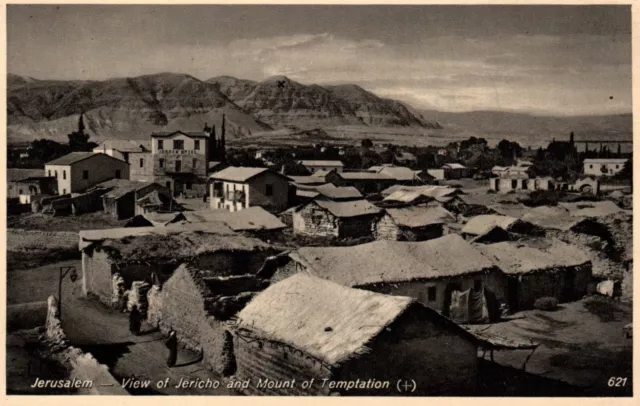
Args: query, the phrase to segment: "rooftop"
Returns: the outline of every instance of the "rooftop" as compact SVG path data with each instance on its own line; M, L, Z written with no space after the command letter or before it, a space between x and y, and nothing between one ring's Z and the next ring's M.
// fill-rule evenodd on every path
M346 180L381 180L385 181L394 180L391 176L383 173L365 172L342 172L337 175Z
M122 152L132 152L151 151L151 144L150 140L117 140L105 140L100 143L95 147L93 151L107 150L112 149Z
M402 181L410 181L415 179L422 171L417 170L413 170L409 168L405 167L395 166L387 166L380 169L375 172L381 173L389 176L397 180Z
M381 213L382 210L363 199L363 200L340 201L322 200L314 200L313 203L328 211L336 217L345 218L367 215L373 215Z
M603 200L605 201L589 202L582 202L564 203L562 202L557 205L565 209L574 217L604 217L613 214L625 211L610 200Z
M148 187L152 185L153 183L137 181L122 179L113 179L100 183L94 187L101 187L99 188L112 189L103 196L117 199L131 192L137 191ZM163 186L157 185L159 187Z
M626 162L629 160L626 158L599 158L595 159L584 159L584 163L617 163L621 164Z
M299 160L301 161L297 161L304 166L319 167L317 166L324 167L344 167L344 165L341 161L337 160Z
M442 168L459 169L466 169L466 167L461 164L457 163L449 163L443 165Z
M169 137L174 135L181 134L194 138L209 138L208 134L201 131L199 132L188 132L177 130L179 131L163 132L153 132L150 137Z
M100 154L92 152L72 152L68 154L53 160L46 163L46 165L71 165L89 158L96 156L105 156L104 154ZM118 159L108 156L111 158L121 162L125 162Z
M230 212L224 209L214 210L186 211L182 213L187 222L197 223L208 222L220 222L224 223L234 231L249 231L272 230L277 230L287 227L277 217L258 206L254 206L235 212Z
M232 166L219 171L214 173L210 175L210 178L219 180L237 182L244 182L264 172L269 171L269 168L251 167L236 167Z
M492 244L479 244L475 247L497 265L504 273L514 275L523 274L560 268L577 266L585 264L590 261L586 254L574 246L565 243L554 238L550 240L548 246L538 247L529 246L518 242L503 242Z
M408 227L422 227L437 224L442 224L456 221L455 216L447 210L439 206L431 207L410 206L405 208L397 209L387 209L386 212L394 221L396 225Z
M332 184L325 184L314 188L318 193L323 196L332 199L355 199L362 198L362 194L354 187L337 187Z
M267 339L287 344L331 365L336 365L351 358L355 354L363 354L366 345L396 319L414 302L408 297L386 295L362 290L349 288L304 274L297 274L271 286L257 296L237 315L238 327L250 330Z
M380 283L390 283L426 279L432 279L484 272L494 268L494 264L456 233L439 238L420 242L379 241L348 247L303 247L290 254L291 258L306 266L311 274L347 286L354 287Z
M461 232L465 234L476 235L481 235L493 228L498 227L508 231L511 226L519 220L517 218L500 215L477 215L479 216L472 217L465 225L462 229Z

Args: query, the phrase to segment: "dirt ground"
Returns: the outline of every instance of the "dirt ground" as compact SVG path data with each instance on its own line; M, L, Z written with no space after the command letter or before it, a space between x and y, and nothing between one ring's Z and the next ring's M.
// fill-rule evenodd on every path
M81 230L102 229L122 227L128 220L114 220L108 214L101 212L89 213L76 216L55 216L45 215L41 213L27 213L19 215L12 215L7 217L7 228L12 228L30 230L57 231L70 231L77 232Z
M477 330L484 330L505 336L532 340L540 344L526 365L526 371L531 374L579 387L582 396L630 396L632 388L632 354L633 340L623 336L623 327L632 321L632 307L603 297L592 296L576 302L562 304L558 310L549 312L536 310L521 312L513 315L512 320L493 324L489 326L472 326ZM520 351L498 351L494 353L494 360L500 365L521 371L523 364L531 350ZM608 382L611 377L628 378L625 385L609 387Z

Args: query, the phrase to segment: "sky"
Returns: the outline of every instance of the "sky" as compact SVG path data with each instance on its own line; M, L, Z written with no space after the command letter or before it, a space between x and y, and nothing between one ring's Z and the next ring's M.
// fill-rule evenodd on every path
M355 83L380 96L399 99L417 108L451 111L495 110L557 115L590 115L632 112L631 11L629 6L289 6L192 5L188 6L106 5L7 5L7 63L9 72L41 79L98 80L163 72L187 73L203 80L222 75L260 81L275 75L284 75L303 84Z

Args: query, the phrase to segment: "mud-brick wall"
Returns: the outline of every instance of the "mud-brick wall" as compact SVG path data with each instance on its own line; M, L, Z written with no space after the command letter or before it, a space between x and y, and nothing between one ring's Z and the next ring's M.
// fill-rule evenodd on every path
M561 302L565 302L580 299L587 291L587 286L591 279L591 269L589 264L584 266L571 268L562 268L543 272L539 272L527 274L518 277L519 283L517 294L520 309L531 309L536 299L543 297L553 297L557 299ZM572 271L575 272L575 278L573 284L565 290L565 285L567 282L567 274ZM565 295L568 291L569 296Z
M321 383L323 379L330 379L331 374L329 370L318 361L301 351L279 343L261 340L245 336L242 332L235 332L233 342L236 366L237 370L235 376L238 380L251 380L249 387L241 392L246 395L293 395L297 396L314 395L329 395L329 389L318 384L308 389L302 389L300 383L313 378ZM268 379L281 382L296 380L296 385L292 388L257 388L259 379Z
M306 235L320 237L338 237L338 219L327 211L319 208L313 204L307 205L299 211L293 213L292 217L294 234Z
M96 249L92 251L82 251L83 292L85 295L92 294L96 295L104 303L111 305L113 296L112 271L113 264L111 260L105 252Z

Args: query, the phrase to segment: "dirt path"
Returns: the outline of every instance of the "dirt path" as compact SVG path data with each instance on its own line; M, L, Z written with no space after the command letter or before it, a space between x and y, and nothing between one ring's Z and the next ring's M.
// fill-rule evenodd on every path
M182 379L188 380L203 379L220 380L220 377L207 370L203 363L198 362L198 354L180 348L176 367L168 368L165 363L168 352L165 346L164 336L158 332L149 332L149 327L145 325L141 336L133 336L128 330L128 318L125 314L116 313L100 304L84 299L74 298L66 304L62 319L63 327L71 343L94 355L99 361L107 365L115 376L122 382L123 378L135 377L140 380L150 379L152 383L169 378L170 382L169 387L160 389L154 388L140 394L195 395L228 395L224 385L217 389L177 389L173 387Z

